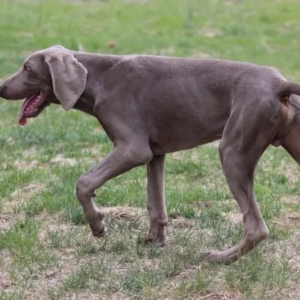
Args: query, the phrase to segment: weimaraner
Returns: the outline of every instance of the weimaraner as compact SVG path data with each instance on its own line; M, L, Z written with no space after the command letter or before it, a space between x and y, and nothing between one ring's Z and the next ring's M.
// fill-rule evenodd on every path
M119 56L95 54L68 50L61 46L54 46L34 53L25 60L21 69L0 85L0 96L8 100L26 99L23 104L20 115L20 124L25 125L27 118L37 117L50 103L61 104L66 111L74 108L96 117L114 144L114 148L102 161L79 178L76 188L77 197L82 206L94 236L101 237L106 231L103 215L93 202L94 192L108 180L140 165L147 164L147 189L148 193L147 208L150 220L150 227L146 242L162 245L165 243L165 228L168 222L164 194L164 161L166 153L188 149L221 139L219 149L222 166L230 188L241 209L245 231L243 241L228 250L220 251L213 250L206 254L208 259L224 262L231 262L254 248L258 243L267 238L269 232L257 204L253 188L254 172L259 159L269 145L283 146L296 161L300 162L300 97L291 94L300 95L300 84L287 81L281 74L270 68L246 63L230 61L191 59L138 55Z

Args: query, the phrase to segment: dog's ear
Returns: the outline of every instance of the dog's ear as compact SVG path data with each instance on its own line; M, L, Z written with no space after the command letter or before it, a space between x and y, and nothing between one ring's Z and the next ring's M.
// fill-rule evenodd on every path
M85 88L87 77L87 71L85 67L75 58L73 54L67 51L54 51L54 52L46 56L45 60L49 68L50 74L52 79L53 91L57 99L61 104L63 108L67 111L74 107L75 104L78 100L82 94Z

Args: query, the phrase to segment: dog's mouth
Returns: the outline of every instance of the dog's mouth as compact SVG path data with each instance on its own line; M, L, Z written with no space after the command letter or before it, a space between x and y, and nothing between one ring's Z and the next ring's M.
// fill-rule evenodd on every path
M19 118L19 123L21 126L25 126L27 122L27 118L30 118L38 116L45 107L46 106L45 104L46 94L41 91L39 91L26 98L24 102L23 103Z

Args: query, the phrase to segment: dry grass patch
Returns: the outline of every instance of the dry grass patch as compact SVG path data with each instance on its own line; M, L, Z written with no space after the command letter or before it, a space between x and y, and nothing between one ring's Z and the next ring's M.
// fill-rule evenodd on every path
M17 282L14 277L13 274L13 262L12 264L13 259L11 254L8 250L4 249L5 250L0 250L0 296L1 298L1 293L5 292L4 291L9 293L12 292L12 293L16 290L17 286Z
M4 212L6 207L8 209L11 209L17 205L18 205L27 200L35 194L36 194L42 191L45 187L45 185L41 183L37 182L32 182L28 184L27 184L13 192L11 195L11 201L6 203L4 206Z
M287 195L283 196L280 200L282 203L295 205L300 203L300 196L296 195Z
M291 188L295 188L295 187L299 181L299 168L296 163L290 164L285 163L287 162L281 162L279 166L278 167L278 173L280 174L284 174L287 178L289 182Z
M14 269L13 265L3 268L3 279L12 281L12 286L6 288L8 296L11 288L16 291L15 285L21 286L22 294L28 299L83 299L94 299L98 294L98 299L127 299L132 298L143 299L182 299L183 295L188 299L246 299L236 286L228 285L227 272L235 266L229 267L209 264L201 258L201 253L206 251L216 237L217 232L212 228L206 227L201 229L198 219L187 219L180 217L171 219L167 227L168 240L166 248L161 248L145 246L143 241L148 225L148 217L145 209L123 206L116 207L102 207L109 230L106 236L99 240L92 237L88 225L76 226L70 223L62 222L62 214L50 215L44 212L34 217L35 222L39 223L38 239L40 246L49 251L57 258L54 262L41 268L31 266L31 273L21 271L13 282L10 278L8 268ZM273 257L277 250L279 261L282 254L283 247L270 250L269 257ZM238 277L238 267L244 263L241 261L231 272ZM296 236L291 244L294 251L298 245ZM298 264L295 260L297 256L291 254L293 265ZM26 279L26 287L20 283ZM255 263L249 259L245 257L244 261L250 260L250 264Z
M136 208L138 207L120 206L104 207L106 206L102 207L101 206L101 211L105 216L110 217L115 220L125 220L129 221L138 220L143 223L147 221L148 219L148 215L146 209Z
M40 163L36 160L30 161L24 161L16 160L14 163L14 164L20 172L21 171L25 171L30 170L36 168L39 164ZM44 166L43 167L44 169Z
M75 166L77 162L76 159L72 158L67 158L63 156L65 155L59 154L57 155L50 160L50 163L54 164L58 164L62 166Z
M45 188L44 184L37 182L34 182L27 184L13 192L10 197L10 200L3 202L1 215L0 222L0 230L7 230L11 228L12 224L18 220L23 222L25 218L25 214L19 211L20 206L22 205L32 197L40 192Z
M205 28L201 29L198 33L200 35L202 35L206 37L213 38L217 36L220 36L224 34L224 32L223 31L219 29L209 28Z

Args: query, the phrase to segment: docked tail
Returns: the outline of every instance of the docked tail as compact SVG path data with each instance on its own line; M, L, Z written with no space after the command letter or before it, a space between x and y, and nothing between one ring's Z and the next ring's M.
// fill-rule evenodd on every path
M286 96L290 96L291 94L295 94L300 96L300 84L295 82L285 81L281 81L279 88L278 94L282 97Z

